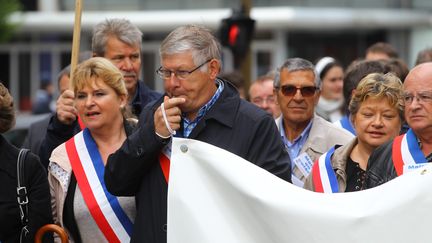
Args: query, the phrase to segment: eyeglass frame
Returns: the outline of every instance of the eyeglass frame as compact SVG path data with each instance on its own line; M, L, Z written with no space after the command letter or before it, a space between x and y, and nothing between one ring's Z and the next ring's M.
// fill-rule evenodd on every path
M416 94L415 95L407 93L404 93L403 95L403 99L404 103L410 105L414 101L414 97L418 103L425 104L432 103L432 90L427 90L429 91L422 91L416 92ZM410 100L407 100L408 99Z
M260 97L256 97L252 99L251 100L252 103L261 105L265 103L270 104L274 104L276 100L276 98L272 95L270 96L268 96L264 98Z
M173 73L176 78L183 80L185 79L191 74L202 67L206 64L210 62L214 58L211 58L199 65L192 70L188 71L184 70L178 70L172 71L167 69L163 70L163 67L161 66L156 70L156 74L162 79L168 79L172 77L172 75ZM162 72L163 71L165 71L169 72L169 76L167 76L165 77ZM184 74L180 75L180 76L185 75L187 76L183 77L180 77L178 76L180 71L181 72Z
M294 97L296 95L298 90L300 90L300 94L304 97L311 97L315 95L317 90L319 90L319 88L315 86L306 86L298 87L294 85L282 85L278 87L275 88L278 90L280 90L283 95L287 97ZM295 88L295 92L291 95L287 94L283 91L284 87L293 87ZM310 95L304 95L303 90L306 88L313 88L314 90L314 92Z

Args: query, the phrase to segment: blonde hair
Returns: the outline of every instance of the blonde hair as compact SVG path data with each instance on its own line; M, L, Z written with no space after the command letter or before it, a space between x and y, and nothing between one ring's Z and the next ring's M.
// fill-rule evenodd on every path
M13 103L13 99L8 90L1 82L0 85L0 133L2 133L6 132L12 128L15 124L15 113Z
M371 73L362 79L355 90L350 102L349 107L350 114L352 114L352 120L358 111L362 103L369 98L376 98L374 99L386 98L391 106L397 109L399 116L402 122L404 119L404 111L403 94L402 83L400 79L392 73L383 74L381 73Z
M106 59L101 57L93 57L79 64L74 72L72 83L72 88L75 94L79 91L83 89L90 84L89 81L98 78L115 91L118 96L128 95L123 76L116 66ZM126 107L122 111L124 117L127 118L131 117L130 107Z

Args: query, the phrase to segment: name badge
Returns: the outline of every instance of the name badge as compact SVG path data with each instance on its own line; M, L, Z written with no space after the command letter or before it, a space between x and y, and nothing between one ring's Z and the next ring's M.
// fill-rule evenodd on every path
M313 162L312 160L307 153L304 152L294 159L294 162L295 164L304 176L307 177L311 171L312 170Z
M420 163L418 164L405 164L403 167L403 173L405 173L410 172L423 167L427 165L427 163Z

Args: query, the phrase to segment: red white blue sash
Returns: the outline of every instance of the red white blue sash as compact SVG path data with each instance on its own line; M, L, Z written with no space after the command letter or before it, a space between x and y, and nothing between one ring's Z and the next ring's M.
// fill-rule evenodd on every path
M159 155L159 160L162 171L165 179L168 184L169 181L170 161L171 153L171 147L172 143L170 141L168 144L164 146Z
M392 158L395 169L398 176L402 175L407 170L419 168L425 165L427 161L423 153L420 148L415 135L411 128L409 129L406 134L401 135L396 137L393 142L392 147Z
M96 144L91 135L88 129L85 129L66 142L66 149L72 168L77 180L77 183L81 191L85 202L93 218L101 231L109 242L129 242L132 231L133 224L121 207L117 198L109 193L106 188L104 180L104 173L105 167Z
M312 168L312 178L315 190L315 192L328 193L335 193L339 191L336 175L332 167L331 162L331 157L336 149L333 146L329 151L320 156L318 160L316 160Z

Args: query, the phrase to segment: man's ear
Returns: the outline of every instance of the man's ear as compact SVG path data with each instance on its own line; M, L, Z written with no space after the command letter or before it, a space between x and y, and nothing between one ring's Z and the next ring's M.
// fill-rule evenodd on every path
M274 88L273 89L273 93L275 101L275 104L278 105L279 105L278 98L278 89Z
M208 65L208 69L209 73L211 79L216 79L217 76L220 72L221 66L220 61L216 59L212 59L209 63Z
M314 105L316 106L318 104L321 93L321 90L317 90L314 96L315 96L314 99Z

